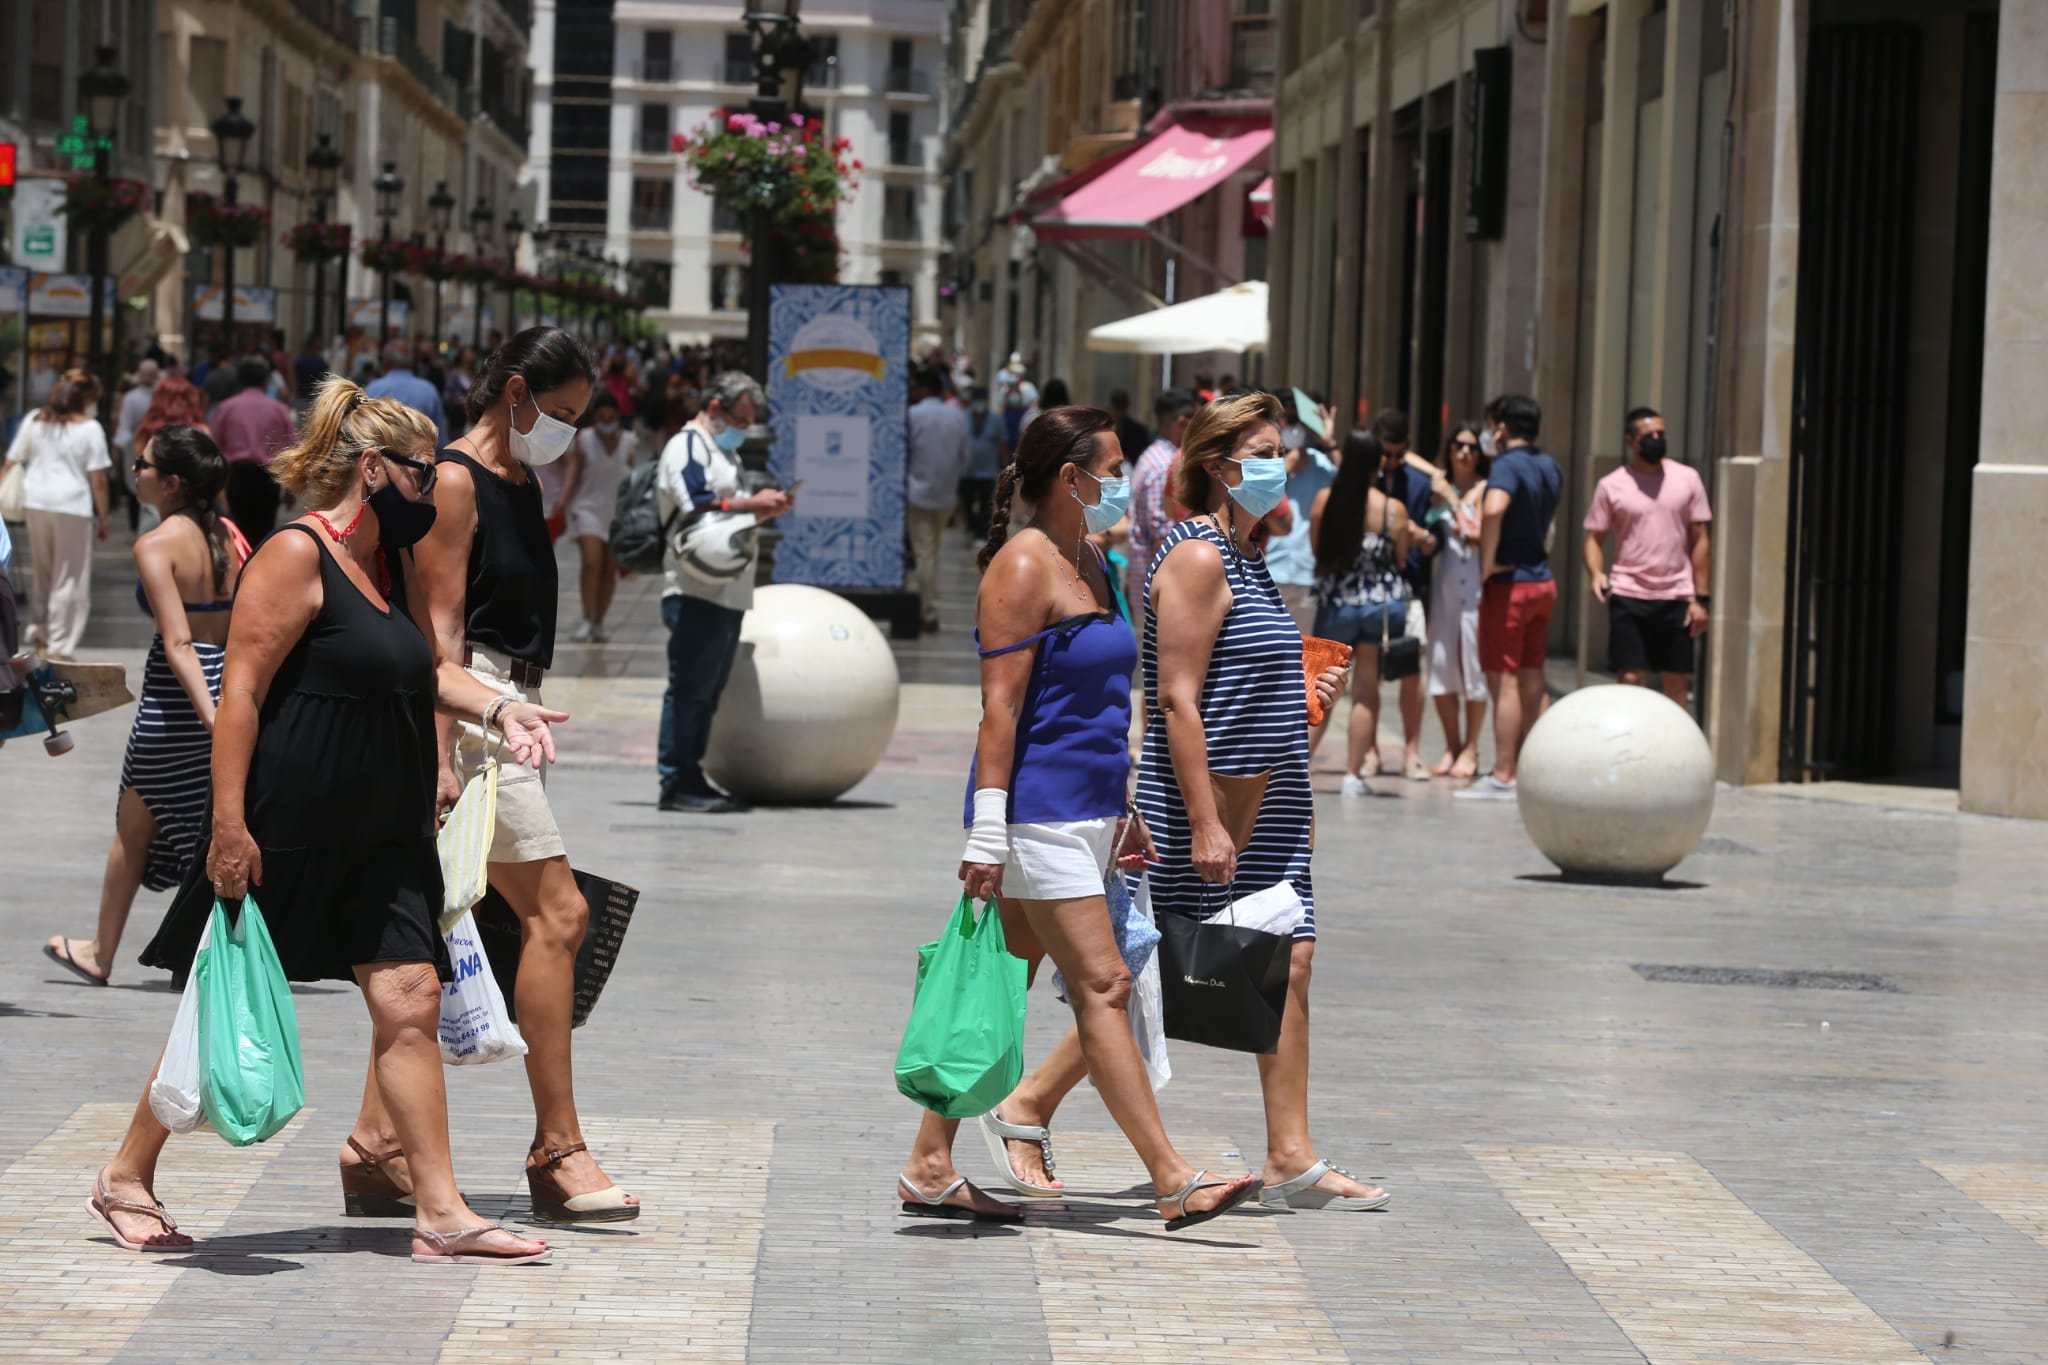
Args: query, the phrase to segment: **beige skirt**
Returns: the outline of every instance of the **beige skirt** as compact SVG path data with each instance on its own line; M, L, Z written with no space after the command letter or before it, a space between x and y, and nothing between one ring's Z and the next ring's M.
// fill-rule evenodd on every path
M565 855L566 850L545 792L545 767L534 769L505 755L501 743L490 746L500 754L496 807L495 837L487 861L494 863L526 863ZM534 704L542 702L538 688L513 683L507 675L506 660L497 653L472 646L468 673L501 694ZM483 764L486 751L485 734L477 724L459 721L453 755L457 779L466 785Z

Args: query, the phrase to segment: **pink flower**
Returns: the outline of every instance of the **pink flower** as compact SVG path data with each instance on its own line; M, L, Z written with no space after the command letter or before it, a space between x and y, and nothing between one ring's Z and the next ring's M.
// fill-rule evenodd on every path
M726 121L726 128L730 131L738 131L745 127L745 116L736 114L728 117Z
M789 120L792 126L796 128L802 128L805 124L804 116L800 113L792 113Z

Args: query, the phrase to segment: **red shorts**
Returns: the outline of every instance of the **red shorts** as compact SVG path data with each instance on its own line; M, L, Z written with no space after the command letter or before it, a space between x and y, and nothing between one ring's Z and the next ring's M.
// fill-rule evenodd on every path
M1480 668L1487 673L1506 673L1543 667L1547 652L1547 635L1557 596L1556 581L1519 582L1504 578L1488 581L1483 587L1479 618L1479 644Z

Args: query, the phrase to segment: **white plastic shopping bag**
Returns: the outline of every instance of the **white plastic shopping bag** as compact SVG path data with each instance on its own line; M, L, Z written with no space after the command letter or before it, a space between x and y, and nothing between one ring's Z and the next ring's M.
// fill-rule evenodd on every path
M436 922L446 935L488 891L489 855L495 838L498 767L493 740L486 739L484 763L469 781L438 832L437 849L443 872L444 904Z
M1128 1009L1132 1030L1155 1093L1165 1087L1172 1075L1163 1028L1163 1006L1158 952L1154 951L1134 977ZM1138 880L1135 896L1135 913L1149 922L1154 922L1150 901L1150 877Z
M482 1064L523 1056L528 1049L509 1015L480 943L472 915L465 911L445 935L456 979L443 987L439 1029L440 1049L444 1063L452 1066Z
M1284 880L1263 890L1237 899L1212 921L1288 937L1306 918L1306 907L1290 881Z
M213 917L209 915L203 928L187 984L183 992L157 1074L150 1087L148 1097L153 1115L173 1133L193 1132L206 1124L201 1101L201 1055L199 1031L197 964L210 942Z

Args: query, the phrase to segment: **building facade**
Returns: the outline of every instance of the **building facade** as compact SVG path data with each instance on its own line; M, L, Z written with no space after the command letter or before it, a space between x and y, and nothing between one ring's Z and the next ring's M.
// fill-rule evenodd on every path
M2021 391L2044 376L2048 284L2017 267L2048 244L2048 223L2024 155L2048 127L2048 3L2024 0L1305 0L1282 10L1275 172L1272 368L1295 382L1328 384L1344 411L1407 408L1423 450L1495 392L1527 391L1544 405L1544 442L1567 472L1552 558L1563 584L1552 649L1604 669L1606 628L1579 563L1580 522L1596 481L1622 458L1623 414L1640 403L1662 411L1679 452L1706 475L1716 511L1713 616L1695 690L1723 779L1742 783L1849 778L1955 783L1965 809L2048 817L2048 771L2030 758L2048 699L2020 529L2047 509L2048 480L2022 429Z
M752 50L737 4L664 0L543 0L535 54L552 53L538 99L532 172L551 230L587 241L608 256L655 268L649 321L678 342L745 335L747 253L736 214L690 189L671 139L702 125L716 108L741 108L756 90ZM838 211L843 283L904 285L911 291L914 339L923 344L938 336L939 184L937 174L946 11L943 0L884 0L874 4L813 2L801 11L802 30L815 50L802 99L819 113L830 136L848 138L863 167L861 187Z
M948 63L952 86L947 140L949 340L984 377L1017 352L1037 379L1062 377L1082 402L1125 388L1141 406L1163 384L1257 369L1257 358L1228 353L1158 358L1092 352L1087 333L1099 325L1265 276L1268 241L1256 194L1267 174L1277 19L1266 0L1208 0L1169 6L1137 0L968 0L956 5ZM1067 210L1072 197L1094 187L1088 203L1158 202L1139 192L1148 181L1180 184L1165 211L1079 216Z

